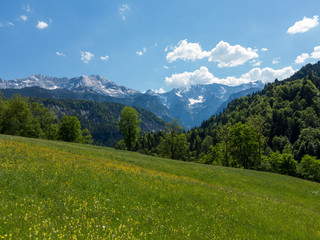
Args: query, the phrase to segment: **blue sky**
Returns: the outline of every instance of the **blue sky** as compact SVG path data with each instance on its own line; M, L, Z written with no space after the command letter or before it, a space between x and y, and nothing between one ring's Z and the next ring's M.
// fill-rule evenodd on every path
M163 0L159 1L137 0L133 1L107 0L41 0L20 1L2 0L0 4L0 77L7 80L26 77L35 74L62 77L71 77L95 74L101 75L119 84L141 91L149 89L168 91L174 87L186 86L199 83L206 84L216 82L232 85L259 80L267 82L288 77L306 63L314 63L320 60L320 35L319 16L320 4L319 0L300 1L296 0L271 0L267 1L257 0L227 0L223 1L205 0Z

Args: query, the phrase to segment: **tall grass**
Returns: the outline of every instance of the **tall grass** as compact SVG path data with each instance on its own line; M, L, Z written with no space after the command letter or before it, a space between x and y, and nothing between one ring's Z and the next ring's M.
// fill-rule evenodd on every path
M277 174L211 166L156 158L139 154L94 146L31 139L0 135L0 239L167 239L320 239L320 184Z

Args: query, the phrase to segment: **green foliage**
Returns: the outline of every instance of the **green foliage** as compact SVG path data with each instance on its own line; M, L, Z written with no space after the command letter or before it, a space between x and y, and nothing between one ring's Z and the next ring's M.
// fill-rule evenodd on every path
M55 112L58 117L61 118L65 115L76 116L79 120L83 129L87 128L90 132L95 145L113 146L117 141L121 140L121 133L119 130L117 123L120 117L121 111L124 107L124 105L118 103L102 102L96 102L88 100L71 100L43 99L35 98L34 100L46 106L51 112ZM148 132L152 131L156 132L164 129L165 122L155 115L148 111L140 108L134 108L138 113L141 120L140 126L142 130Z
M59 126L59 130L58 135L59 133L59 139L64 141L73 142L78 142L78 143L82 141L82 135L81 126L79 120L74 116L64 116L61 120Z
M166 124L166 131L164 134L164 136L160 142L158 149L161 156L168 158L174 159L187 160L188 158L188 154L189 144L187 140L186 136L182 131L183 128L179 126L179 124L178 120L174 119L169 123Z
M28 137L39 138L54 140L60 140L76 142L89 143L93 143L92 137L88 129L82 131L79 120L75 117L66 116L57 124L58 120L55 115L50 112L50 110L43 105L28 98L23 98L18 95L5 101L0 97L0 133L11 135L16 135Z
M258 157L258 145L255 138L256 135L252 128L247 124L243 124L239 122L231 127L230 132L230 153L234 160L237 166L241 166L247 169L252 169L255 165L255 161Z
M309 127L302 130L300 135L298 139L294 144L293 147L294 155L297 160L301 160L303 156L307 154L310 155L319 157L320 155L320 129L318 128L313 128Z
M125 143L128 150L133 150L134 146L135 146L140 129L139 126L140 120L139 120L137 111L134 108L126 106L121 112L121 116L118 125L123 137L123 139Z
M305 155L299 165L298 172L303 178L308 179L314 181L320 182L320 160L315 157L309 155Z
M218 156L221 157L221 162L223 167L224 166L228 167L231 161L230 160L230 142L231 138L230 131L231 127L227 124L218 128L217 136L220 142L220 145L215 149L211 149L215 151L214 156ZM215 161L218 162L217 158Z
M90 132L86 127L82 132L82 138L81 142L87 144L92 144L93 142L92 136Z
M272 147L273 151L277 151L282 152L284 149L286 145L290 144L290 143L287 137L285 136L275 136L272 141Z
M320 62L313 65L308 64L288 79L267 84L263 90L252 95L233 100L222 113L203 122L201 126L190 130L187 134L191 152L195 161L212 164L219 164L226 166L240 167L270 171L296 176L299 163L306 154L320 159L320 153ZM208 149L202 147L208 136L212 137L213 146ZM300 174L300 177L306 175Z
M3 115L2 126L2 133L12 135L17 135L29 137L38 137L40 134L40 128L39 123L33 122L33 118L32 113L28 105L27 99L24 99L19 96L16 96L8 100L8 106L6 110Z
M277 173L284 174L288 175L295 176L297 171L297 163L294 159L292 155L287 153L282 154L277 151L271 154L270 155L268 161L270 162L271 168L272 171Z
M17 135L29 137L40 138L49 138L50 134L50 128L53 123L55 119L53 115L45 107L38 104L30 102L28 98L23 98L17 95L9 99L8 101L0 100L0 114L1 118L0 123L0 133L12 135Z
M125 141L123 139L119 141L115 144L114 148L120 150L127 150Z

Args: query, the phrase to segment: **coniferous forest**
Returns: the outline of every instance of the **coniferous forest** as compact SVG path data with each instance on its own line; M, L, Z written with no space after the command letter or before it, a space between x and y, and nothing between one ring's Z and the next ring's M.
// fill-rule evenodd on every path
M176 138L172 138L172 146L186 146L189 151L180 151L180 154L172 154L170 158L210 164L249 169L268 171L300 177L320 182L320 100L319 96L320 86L320 62L313 65L309 63L288 79L281 81L276 80L272 83L266 84L263 90L252 95L233 100L222 113L203 122L200 127L196 127L185 133L168 129L154 134L150 133L140 136L136 147L137 151L147 154L170 157L166 155L167 151L161 149L167 134L176 135ZM178 140L178 135L183 135L184 140L181 144Z

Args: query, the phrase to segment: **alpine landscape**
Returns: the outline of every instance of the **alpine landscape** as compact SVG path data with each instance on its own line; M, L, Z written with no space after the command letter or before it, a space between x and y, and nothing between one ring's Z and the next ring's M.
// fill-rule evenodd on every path
M264 2L228 0L220 3L208 0L192 1L100 1L63 1L44 2L30 1L4 1L0 9L1 56L0 61L0 239L240 239L320 239L320 55L318 2L314 0L306 2L285 0Z

